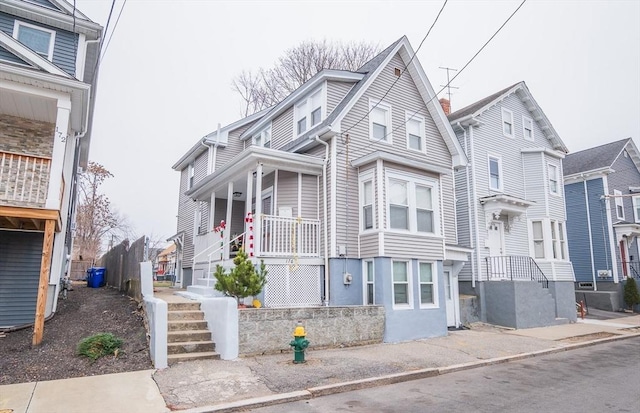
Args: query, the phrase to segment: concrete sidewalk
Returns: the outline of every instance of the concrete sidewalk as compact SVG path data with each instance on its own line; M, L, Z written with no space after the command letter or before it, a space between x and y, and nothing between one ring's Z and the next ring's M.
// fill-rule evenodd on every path
M613 340L640 336L640 315L619 318L604 320L581 320L574 324L522 330L510 330L476 323L471 330L453 331L445 337L394 344L381 344L359 347L320 350L308 349L306 364L294 365L290 353L237 359L233 361L211 360L184 362L160 371L145 371L54 381L0 386L0 413L5 409L12 413L101 412L166 412L170 409L182 409L186 413L196 413L242 409L277 403L288 400L297 400L373 386L411 380L491 364L532 357Z

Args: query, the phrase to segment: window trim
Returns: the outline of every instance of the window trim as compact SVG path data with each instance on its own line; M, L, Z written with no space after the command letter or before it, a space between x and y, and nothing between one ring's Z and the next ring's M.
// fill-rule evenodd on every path
M195 177L195 162L191 162L188 166L187 179L187 189L191 189L194 185Z
M530 222L531 234L530 238L531 242L530 246L531 250L530 252L532 258L537 259L543 260L547 259L546 247L545 226L545 219L531 219ZM539 222L541 227L542 239L535 239L534 223L536 223ZM542 241L542 256L537 258L536 254L536 250L535 246L537 241Z
M634 214L634 217L635 223L640 223L640 195L638 195L632 197L632 202Z
M417 270L418 274L417 278L418 282L418 288L419 304L421 309L432 308L439 308L438 284L437 267L434 262L428 261L417 261ZM424 284L431 284L433 289L433 303L422 303L422 295L421 286ZM421 273L421 264L429 264L431 267L432 280L431 283L423 283L420 277Z
M441 236L440 207L440 200L439 183L436 179L432 179L425 177L420 177L401 173L386 169L385 174L385 181L386 189L384 193L385 198L386 218L384 226L386 231L404 234L408 234L422 236ZM389 196L390 180L397 180L407 182L408 221L408 229L403 229L391 228L391 224L390 201ZM433 232L423 232L417 230L417 214L416 185L428 187L431 189L431 196L433 216Z
M24 22L16 19L14 25L13 38L17 40L22 44L27 47L35 53L51 62L53 58L53 54L55 43L56 31L49 29L36 25ZM42 54L32 49L29 45L22 43L19 39L19 31L21 26L27 27L36 30L48 33L50 34L49 45L47 55L46 57Z
M558 165L548 162L547 165L547 182L549 194L556 196L561 196L560 187L561 183L560 180L559 169ZM552 189L551 182L552 182L551 175L551 171L552 167L555 171L555 176L556 188L555 193Z
M310 92L303 98L294 104L293 129L293 138L295 139L303 135L321 123L326 117L326 89L325 85L322 85ZM311 106L311 100L318 94L320 97L320 105L321 112L320 121L315 124L311 124L313 108ZM306 126L305 130L299 133L298 130L298 124L301 119L306 117ZM303 105L307 105L304 111L299 108Z
M363 287L363 305L367 306L370 305L376 305L375 294L375 261L372 259L364 259L362 262ZM373 286L373 290L372 303L368 303L368 288L369 284ZM368 276L369 275L367 271L368 267L368 263L371 263L372 273L372 281L369 281Z
M407 149L416 152L426 154L425 120L423 116L409 112L410 111L405 111L405 123L406 145ZM420 149L411 148L410 143L410 137L408 125L411 120L415 120L419 123L420 133L419 137L420 139Z
M359 180L359 233L366 233L377 230L376 219L376 195L374 177L373 171L369 171L360 175ZM371 182L372 190L372 200L371 204L372 210L372 228L364 229L364 184L367 182Z
M567 239L566 238L566 227L565 222L560 221L556 221L558 238L559 242L560 258L561 261L568 261Z
M514 138L515 136L514 131L515 129L513 112L510 110L505 108L501 108L501 124L502 132L505 137ZM510 118L510 122L508 122L511 126L511 134L507 134L504 127L505 121L505 114Z
M252 136L252 145L262 147L271 148L270 144L272 139L272 125L270 122L270 124ZM269 139L267 142L264 138L267 131L268 131L268 135ZM261 139L259 146L256 142L257 138ZM270 146L265 146L265 145L268 141L269 145Z
M502 192L504 191L504 176L502 166L502 157L493 153L489 153L487 159L488 184L491 191ZM491 161L492 159L497 161L498 167L499 186L497 188L492 186L491 171Z
M411 260L401 259L391 259L391 275L390 279L391 283L391 296L392 308L395 310L410 310L414 308L413 299L413 292L412 269ZM401 283L396 283L394 279L394 263L401 262L406 263L407 275L407 299L408 303L395 304L395 285Z
M369 138L376 143L382 143L391 145L393 140L392 119L392 109L391 105L383 101L369 99L369 112L368 116L369 120ZM379 139L374 137L373 130L373 118L371 115L375 107L377 109L381 109L385 111L386 132L385 139Z
M522 118L523 132L523 136L525 140L530 141L535 141L534 131L533 126L533 119L525 116L523 114ZM530 129L531 133L531 137L527 139L526 128L527 130L526 125L528 121L531 125Z
M616 218L620 220L625 220L624 205L624 200L622 196L622 192L620 190L614 189L613 194L614 192L614 204L616 212ZM618 206L622 212L621 216L618 212L618 210Z

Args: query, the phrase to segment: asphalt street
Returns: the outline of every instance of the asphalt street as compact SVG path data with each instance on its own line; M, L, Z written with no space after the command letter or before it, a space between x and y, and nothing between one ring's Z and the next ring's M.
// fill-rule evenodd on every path
M526 360L495 365L443 375L437 377L322 397L313 399L252 410L257 413L296 412L382 412L387 413L404 412L511 412L526 413L559 412L566 413L605 412L640 412L640 338L633 338Z

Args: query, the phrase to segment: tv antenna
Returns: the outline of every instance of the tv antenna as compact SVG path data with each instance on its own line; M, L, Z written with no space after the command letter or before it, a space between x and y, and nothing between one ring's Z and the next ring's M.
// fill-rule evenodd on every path
M438 67L441 69L446 70L447 74L447 81L446 85L439 85L442 87L446 87L447 89L447 94L449 102L450 106L451 104L451 89L459 89L459 87L455 87L450 85L451 81L450 80L450 72L454 72L458 71L458 69L446 67Z

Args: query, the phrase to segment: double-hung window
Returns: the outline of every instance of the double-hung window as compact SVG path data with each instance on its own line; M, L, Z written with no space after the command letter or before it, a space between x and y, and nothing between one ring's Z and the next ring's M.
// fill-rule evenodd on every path
M633 203L634 217L636 223L640 223L640 195L638 196L634 196L632 199Z
M552 246L553 258L555 259L559 259L560 255L559 254L559 249L560 245L559 244L558 231L556 225L556 221L551 221L551 238Z
M564 231L564 225L562 222L558 222L558 235L559 241L560 255L560 259L565 260L567 259L566 246L565 236Z
M53 53L55 38L55 31L50 30L33 25L17 21L15 22L13 36L15 39L46 59L51 61Z
M364 295L364 305L375 305L374 270L374 264L373 260L363 260L363 273Z
M502 124L503 132L504 136L512 138L514 137L514 129L513 112L505 108L502 108Z
M534 254L534 258L545 258L544 234L543 225L543 221L532 221L533 244Z
M614 190L614 200L616 209L616 213L617 219L623 220L625 219L624 210L624 205L623 201L622 192L619 190Z
M552 194L557 195L559 194L558 177L558 168L557 166L552 164L548 164L548 174L549 192Z
M409 308L411 307L411 288L409 266L409 261L393 261L392 263L393 291L393 304L394 306Z
M387 172L387 227L392 230L408 231L412 233L439 235L438 224L438 188L436 180L421 179L417 177L405 176L399 173Z
M436 278L434 275L434 267L432 263L419 262L418 265L419 272L420 296L420 303L421 307L437 305L437 299Z
M321 88L312 93L305 99L295 106L295 122L296 134L300 135L304 133L320 123L322 119L323 105L322 106L323 96L323 89Z
M391 106L382 102L374 101L370 101L370 111L369 115L370 127L370 139L371 139L377 142L384 142L391 143Z
M532 119L523 116L522 120L523 124L523 131L524 139L531 141L535 140L534 139L533 130L533 123Z
M489 182L489 189L496 191L503 191L503 180L501 162L501 158L496 156L489 156L488 160Z
M406 112L407 148L413 150L422 152L425 145L424 142L424 119L420 116Z
M253 145L268 148L270 148L271 134L271 125L270 125L264 129L259 133L253 136Z
M190 163L188 166L188 174L187 189L191 189L192 188L194 184L195 172L195 167L194 163Z
M374 211L374 199L373 176L370 172L369 174L363 175L360 179L360 194L361 216L361 223L360 227L362 231L374 229L375 225L374 220L375 220Z

